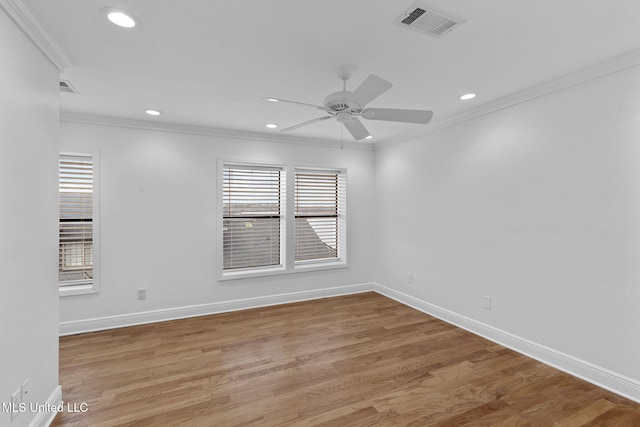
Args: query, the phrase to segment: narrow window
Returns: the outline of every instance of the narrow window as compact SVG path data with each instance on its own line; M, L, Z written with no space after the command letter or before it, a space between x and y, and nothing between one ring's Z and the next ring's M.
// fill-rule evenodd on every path
M223 271L253 268L261 268L281 265L281 223L283 180L284 171L280 168L274 167L231 165L224 165L223 170Z
M59 282L60 288L93 285L94 280L94 165L93 157L89 155L60 155L59 162ZM93 286L88 287L94 290Z
M312 261L335 261L343 258L345 228L344 223L344 175L338 171L329 171L297 169L295 177L295 259L296 263Z

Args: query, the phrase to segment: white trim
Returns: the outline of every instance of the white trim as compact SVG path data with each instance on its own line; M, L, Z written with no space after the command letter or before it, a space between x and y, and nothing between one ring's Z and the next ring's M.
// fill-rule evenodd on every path
M61 111L60 116L60 121L65 122L83 124L126 128L175 133L218 137L249 141L258 141L291 144L321 146L325 148L373 151L375 147L370 143L365 144L352 141L338 141L296 136L278 133L269 133L242 131L203 126L190 125L175 123L124 118L78 113L73 113Z
M247 268L235 270L225 271L216 279L221 282L233 280L283 275L316 271L340 269L351 267L346 261L332 261L315 260L303 265L298 264L288 269L282 265L267 267ZM218 265L223 265L221 260ZM290 248L292 245L288 245Z
M428 125L415 130L403 133L395 137L388 138L375 143L376 149L384 148L448 127L485 115L523 103L527 102L536 98L551 94L571 87L640 65L640 48L616 57L570 73L486 103L478 107L441 120L435 121Z
M72 62L56 40L52 36L42 24L36 14L26 3L21 0L0 0L0 7L6 11L7 15L11 17L17 25L42 52L53 65L61 72L72 65Z
M556 350L518 336L440 307L404 293L376 283L373 288L378 293L475 334L504 346L541 362L636 402L640 403L640 382L633 379Z
M62 297L92 294L96 294L100 293L98 282L92 280L91 283L83 284L69 285L65 285L59 286L59 296Z
M88 319L76 321L60 322L60 336L117 328L191 317L230 312L254 308L346 295L373 291L374 283L364 283L362 284L350 285L280 294L234 300L189 306L163 309L127 314Z
M46 412L39 412L29 425L29 427L47 427L51 425L56 416L58 412L56 411L48 411ZM51 394L47 400L45 406L47 408L57 408L62 402L62 390L60 385L58 385Z
M305 272L323 270L327 270L343 268L347 268L351 265L345 260L346 256L337 259L319 259L300 261L296 261L290 272Z

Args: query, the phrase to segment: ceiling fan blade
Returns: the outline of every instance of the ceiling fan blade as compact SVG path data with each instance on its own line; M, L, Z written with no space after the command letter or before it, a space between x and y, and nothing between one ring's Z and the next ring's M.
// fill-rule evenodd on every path
M368 103L382 94L393 86L391 83L375 75L371 74L365 80L354 92L353 99L361 108L364 108Z
M262 99L268 100L272 102L282 102L295 104L302 105L319 109L324 110L326 109L324 107L312 104L295 101L288 100L279 98L270 97L266 97Z
M372 120L378 120L402 122L423 124L427 124L431 119L433 115L433 111L421 110L393 109L380 108L369 108L362 111L362 116L367 119Z
M351 122L344 122L344 125L354 138L357 141L364 139L370 135L368 131L359 119L355 118L352 118Z
M281 130L281 132L289 131L318 122L326 120L332 118L332 116L326 116L322 117L307 121Z

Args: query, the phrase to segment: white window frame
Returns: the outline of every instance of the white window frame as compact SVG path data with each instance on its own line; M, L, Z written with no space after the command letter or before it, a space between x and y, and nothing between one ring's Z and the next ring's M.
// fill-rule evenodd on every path
M217 277L218 281L222 281L296 273L349 267L347 260L347 216L346 203L347 197L346 186L347 172L346 168L324 167L312 165L288 165L266 162L254 162L225 159L218 159L217 172L216 247ZM225 166L243 166L254 167L281 168L283 172L280 238L280 265L276 266L247 268L224 271L223 234L223 173ZM295 170L333 171L339 173L341 187L340 192L341 201L339 215L339 241L338 258L319 260L295 262L294 248L295 230Z
M295 197L295 175L299 172L321 172L337 173L338 182L337 195L338 201L337 224L337 257L333 258L305 260L296 261L294 256L294 270L301 271L317 270L331 268L338 268L347 265L346 257L347 251L347 213L346 180L347 176L346 169L307 167L296 167L294 171L294 185L293 192ZM291 212L295 223L295 200L294 201L294 207ZM295 243L295 233L294 238L292 245Z
M287 175L286 166L279 164L253 163L242 161L225 161L219 160L218 163L217 179L218 183L217 187L218 191L217 204L217 250L218 280L227 280L239 278L256 277L279 274L285 271L286 255L286 217L285 219L287 201L286 197ZM230 270L224 270L224 241L224 226L223 222L224 212L224 195L223 191L224 181L224 171L225 167L239 167L280 169L281 173L281 190L280 235L280 264L271 266L266 266L241 268Z
M93 278L90 280L82 280L75 283L66 282L63 286L58 281L59 297L93 294L100 293L100 211L99 207L100 191L100 158L98 150L89 150L83 149L79 150L71 148L62 148L59 153L59 157L64 156L69 156L91 158L93 163L92 228L92 248ZM60 250L58 248L58 257Z
M275 274L280 274L285 268L284 261L286 258L286 248L283 244L287 241L284 237L286 230L286 224L284 215L286 204L286 169L283 165L258 163L236 162L226 162L218 161L218 207L217 211L218 225L218 276L220 280L223 280L246 277L254 277ZM225 167L230 167L263 169L279 169L281 173L280 190L280 263L276 265L272 265L256 267L237 268L232 270L224 270L224 171Z

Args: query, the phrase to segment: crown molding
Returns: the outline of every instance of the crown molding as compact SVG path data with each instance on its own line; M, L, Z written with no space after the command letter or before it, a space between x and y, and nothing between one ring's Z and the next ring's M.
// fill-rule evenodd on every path
M371 151L375 149L374 144L368 143L364 144L353 141L346 141L342 144L338 141L299 137L281 134L272 134L220 128L156 121L141 120L81 113L60 112L60 121L65 122L146 130L227 138L248 141L256 141L303 145L319 146L338 149L346 149Z
M21 0L0 0L0 6L7 14L41 51L56 68L61 72L66 68L69 68L72 64L70 59L44 26L28 4Z
M484 104L475 108L432 123L424 127L398 135L375 143L376 149L381 149L428 134L435 131L523 103L593 80L640 65L640 48L616 57L564 75Z

